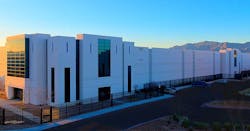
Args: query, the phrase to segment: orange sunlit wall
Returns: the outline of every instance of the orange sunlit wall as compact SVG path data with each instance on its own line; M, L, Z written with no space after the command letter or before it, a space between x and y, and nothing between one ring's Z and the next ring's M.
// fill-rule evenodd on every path
M4 80L6 73L6 48L4 47L0 47L0 90L4 88L4 82L5 78Z

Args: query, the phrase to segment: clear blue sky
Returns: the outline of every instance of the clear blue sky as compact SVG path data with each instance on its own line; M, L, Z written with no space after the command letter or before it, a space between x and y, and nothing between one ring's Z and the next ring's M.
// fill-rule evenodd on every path
M250 41L250 0L0 0L0 44L4 43L5 36L23 33L48 33L54 35L65 35L74 36L79 33L85 33L105 35L120 36L129 41L135 41L136 45L145 46L167 47L184 44L190 42L196 42L208 40L215 41L243 42Z

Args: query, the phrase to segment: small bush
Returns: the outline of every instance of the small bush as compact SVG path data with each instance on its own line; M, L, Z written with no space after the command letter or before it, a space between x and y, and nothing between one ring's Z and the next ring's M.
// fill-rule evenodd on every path
M175 113L174 115L171 116L172 120L176 121L177 117Z
M212 127L213 131L221 131L222 126L221 125L219 122L214 122L212 125Z
M249 131L250 131L250 125L246 125L246 130Z
M193 128L191 127L187 130L189 131L193 131Z
M173 120L177 122L179 122L179 116L176 114L173 115Z
M240 124L236 123L235 125L234 123L234 128L237 130L243 130L243 126Z
M181 121L189 120L189 118L185 116L184 115L181 119Z
M188 120L184 120L182 123L182 127L187 128L189 128L191 126L191 122Z
M168 125L172 123L171 122L170 120L167 120L167 123Z
M180 124L182 124L183 121L188 120L189 120L188 117L175 114L172 116L172 119Z
M179 124L181 124L185 121L189 120L188 117L183 116L179 116Z
M225 123L224 124L224 129L227 131L231 131L233 129L233 125L231 123L227 122Z
M209 124L204 122L199 122L195 121L197 122L193 122L193 127L197 129L205 129L209 128Z

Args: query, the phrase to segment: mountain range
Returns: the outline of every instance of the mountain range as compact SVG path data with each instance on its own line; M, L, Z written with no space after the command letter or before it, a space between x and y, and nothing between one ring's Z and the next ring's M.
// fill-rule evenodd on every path
M204 42L192 43L188 43L184 45L180 46L175 46L171 48L176 49L182 49L199 50L204 50L219 51L220 49L231 48L239 49L242 52L246 53L250 53L250 42L242 43L237 43L223 42L207 41L202 41Z

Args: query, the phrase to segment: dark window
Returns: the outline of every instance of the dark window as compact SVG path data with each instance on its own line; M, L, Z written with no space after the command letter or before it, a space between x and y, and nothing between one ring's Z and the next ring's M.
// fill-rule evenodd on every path
M14 99L24 100L23 99L23 90L18 88L14 88Z
M29 39L24 37L25 36L19 36L21 37L7 39L6 47L7 51L7 75L10 76L26 78L29 78Z
M79 100L80 98L80 88L79 83L80 81L79 70L80 72L79 67L80 62L79 64L80 57L80 53L79 55L80 51L80 47L79 40L77 40L76 43L76 100Z
M128 92L131 92L131 66L128 66Z
M64 72L65 76L65 102L70 102L70 68L65 68Z
M110 61L111 63L110 56L110 42L111 44L110 40L102 39L98 39L98 68L99 66L98 75L100 77L110 76Z
M103 88L99 88L98 91L98 95L99 101L102 101L110 99L110 87L101 87Z
M66 44L66 51L68 54L69 49L68 42Z
M116 55L118 51L117 45L116 46Z
M54 46L53 41L51 45L52 47L51 48L53 53L54 49Z
M90 44L90 53L92 53L92 44Z
M55 102L55 81L54 80L55 76L54 72L54 68L51 68L51 102Z
M29 49L30 43L28 38L25 38L25 78L29 78Z
M237 52L238 51L234 50L234 65L236 68L237 64Z

